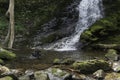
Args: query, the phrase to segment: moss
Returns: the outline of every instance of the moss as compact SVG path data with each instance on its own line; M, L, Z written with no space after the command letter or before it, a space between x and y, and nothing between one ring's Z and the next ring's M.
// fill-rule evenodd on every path
M110 67L108 62L103 60L90 60L90 61L76 62L72 65L74 68L74 69L78 70L82 73L90 73L94 72L99 69L108 70L110 70Z
M9 76L4 76L6 77L0 78L0 80L15 80Z
M11 52L4 49L0 48L0 58L2 59L6 59L10 60L15 58L17 56L15 54Z
M59 59L54 59L53 64L60 64L61 62L61 60Z
M4 62L1 58L0 60L0 64L4 64Z

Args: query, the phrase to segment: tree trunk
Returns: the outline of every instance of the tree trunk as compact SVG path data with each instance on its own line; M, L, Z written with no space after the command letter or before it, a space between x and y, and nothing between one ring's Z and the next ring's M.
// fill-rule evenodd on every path
M6 12L6 16L10 17L9 18L9 27L8 25L9 29L8 27L8 33L6 37L5 42L6 43L8 44L8 48L12 48L13 47L14 37L14 0L10 0L9 5L8 11Z

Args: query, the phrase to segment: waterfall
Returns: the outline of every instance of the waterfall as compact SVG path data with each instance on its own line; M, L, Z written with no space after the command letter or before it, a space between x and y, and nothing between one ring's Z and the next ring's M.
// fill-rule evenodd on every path
M71 36L67 37L64 38L52 44L51 44L45 48L43 48L49 50L51 49L59 51L65 51L72 50L76 50L76 45L79 41L81 33L94 23L101 18L102 18L102 7L101 9L102 5L102 0L82 0L78 6L78 8L77 8L79 11L79 19L76 25L75 30L75 31Z

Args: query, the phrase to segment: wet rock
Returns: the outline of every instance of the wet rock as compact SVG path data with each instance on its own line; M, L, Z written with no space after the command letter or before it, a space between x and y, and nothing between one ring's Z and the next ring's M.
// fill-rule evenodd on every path
M120 74L119 73L115 73L113 72L111 73L107 73L107 75L106 75L104 80L120 80Z
M48 74L42 71L38 71L34 73L35 80L50 80Z
M118 72L120 72L120 62L113 62L113 63L112 67L113 71Z
M15 80L13 78L9 76L5 76L5 77L0 78L0 80Z
M110 60L118 60L119 59L119 55L118 55L116 50L112 49L109 49L106 55L104 56Z
M104 60L99 60L95 59L95 60L81 61L77 61L74 63L73 63L72 67L76 70L82 73L91 73L96 71L100 69L106 70L110 70L112 68L110 67L108 62Z
M0 58L2 59L6 59L10 60L15 58L17 56L15 54L11 52L0 47Z
M104 71L100 69L101 70L97 70L97 71L93 73L94 78L101 80L103 80L105 76L105 72Z

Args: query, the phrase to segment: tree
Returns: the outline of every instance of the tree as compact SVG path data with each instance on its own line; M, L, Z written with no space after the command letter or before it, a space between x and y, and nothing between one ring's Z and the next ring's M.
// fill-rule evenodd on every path
M4 44L8 44L7 45L8 48L12 48L13 47L14 37L15 34L14 29L14 0L10 0L9 3L9 7L6 13L6 16L9 20L8 33L5 39Z

